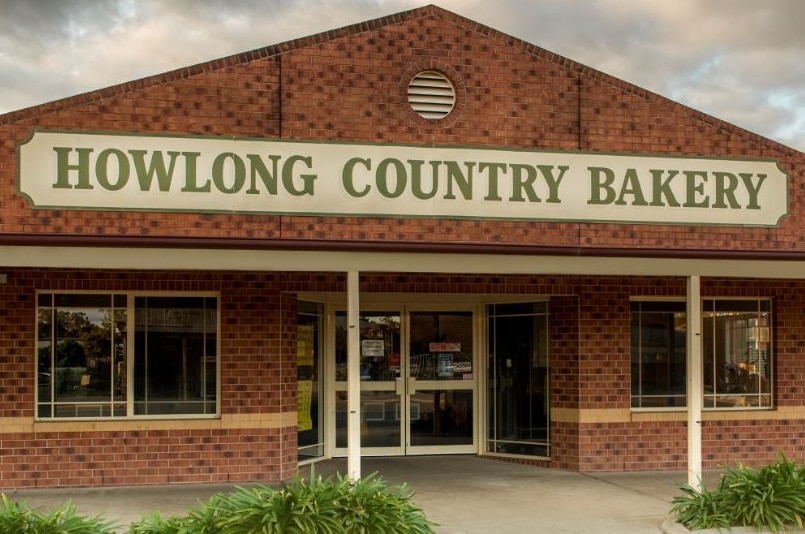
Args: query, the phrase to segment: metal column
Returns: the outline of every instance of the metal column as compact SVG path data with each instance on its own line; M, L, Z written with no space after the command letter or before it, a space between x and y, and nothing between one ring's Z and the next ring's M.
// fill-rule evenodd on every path
M350 270L347 274L347 363L347 390L348 420L347 424L348 436L347 440L348 454L348 479L357 480L361 478L361 421L360 398L360 317L359 294L359 272Z
M701 299L700 276L689 276L687 282L687 384L688 468L688 485L700 489L702 470L702 450L701 445L702 431L701 427L703 395L703 372L701 326Z

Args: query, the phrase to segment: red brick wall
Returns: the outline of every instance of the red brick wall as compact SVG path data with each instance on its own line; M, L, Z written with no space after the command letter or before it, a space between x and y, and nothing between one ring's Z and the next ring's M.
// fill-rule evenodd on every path
M221 410L223 415L278 414L296 410L296 298L280 293L276 274L173 272L139 272L7 269L8 283L0 285L0 355L4 377L0 383L0 418L34 418L35 344L35 290L170 291L213 291L221 293ZM290 478L297 468L296 426L281 428L248 427L245 423L243 428L91 431L38 431L34 434L0 433L0 487L141 484L180 482L224 482L273 481Z
M582 386L579 368L579 299L577 295L551 297L549 303L549 349L550 399L551 409L579 409ZM580 447L578 425L553 420L551 424L550 433L550 453L552 465L566 469L578 470L579 466L579 455Z
M774 401L776 409L802 406L805 401L803 386L805 379L805 282L780 280L704 279L702 285L702 297L769 297L773 299ZM659 469L685 469L687 465L687 431L685 422L652 422L640 421L631 423L600 423L580 425L580 469L585 471ZM617 336L603 340L610 348L600 348L595 342L602 335L594 328L580 328L582 340L589 338L589 351L626 353L625 357L599 377L592 373L581 376L581 389L590 389L585 398L602 401L587 405L591 408L624 408L629 406L629 381L628 296L685 296L685 281L677 279L622 279L604 280L596 279L594 288L611 288L627 300L611 299L607 291L591 292L582 302L582 309L597 310L601 302L607 302L613 313L604 313L604 317L617 318L621 325L608 327L621 333ZM774 412L758 411L756 419L734 420L728 410L712 413L727 420L705 420L702 425L703 464L705 468L714 468L739 462L756 465L773 461L777 451L785 452L790 458L802 461L805 457L805 420L797 418L777 420L768 416ZM583 350L579 356L582 361L606 362L604 353L587 358ZM585 282L582 292L590 285Z
M295 291L344 291L342 274L141 272L8 269L8 283L0 286L0 350L7 379L0 384L0 418L34 417L35 290L221 291L222 414L282 413L296 410ZM0 434L0 487L223 481L278 480L292 475L296 465L295 427L224 429L12 433ZM448 275L368 274L362 277L362 292L381 292L550 294L551 401L553 409L588 410L629 410L629 297L685 295L684 279ZM553 467L587 470L684 469L687 460L685 422L578 423L553 421L551 433ZM773 297L774 301L775 405L780 408L802 406L805 282L704 279L703 296ZM771 460L778 449L795 458L805 457L805 420L768 420L768 412L760 411L756 419L704 421L703 448L706 468L734 461L759 462Z
M4 233L52 234L350 240L410 243L501 243L545 246L733 250L805 251L799 236L805 229L800 206L805 206L802 155L796 152L611 77L436 8L428 7L413 12L220 60L0 117L0 236ZM16 192L16 144L31 135L33 128L261 137L280 137L286 139L376 142L695 155L775 158L791 176L791 215L776 229L574 223L241 215L176 213L172 214L34 210ZM451 77L459 92L457 110L445 121L424 121L407 107L406 83L417 70L436 67Z
M0 488L186 483L275 481L290 478L296 469L295 449L290 458L283 444L295 444L295 428L289 429L169 430L135 431L39 432L35 434L0 434Z
M526 43L434 7L426 8L165 74L0 117L0 235L75 235L225 238L459 244L484 244L636 249L805 252L804 161L801 154ZM773 158L789 173L791 214L776 228L747 228L428 219L270 216L257 215L35 210L16 192L16 147L36 128L321 140L401 143ZM4 269L10 282L0 286L0 417L33 417L34 289L57 289L222 291L222 409L225 414L280 413L295 409L293 298L279 291L343 291L343 276L306 273L255 274L184 272L95 272ZM173 480L276 479L288 476L295 464L293 427L274 431L168 432L74 435L0 436L0 485L71 484L73 473L99 483L159 482ZM363 276L363 291L542 294L552 297L554 406L571 409L629 409L628 296L684 294L684 280L452 275L429 276L386 274ZM555 465L593 470L679 466L684 448L684 423L576 424L561 422L553 426ZM704 281L705 294L775 297L775 399L779 406L802 406L805 400L802 282ZM723 421L704 425L706 461L736 458L744 453L725 449L718 436L732 435L733 442L765 436L758 458L767 458L777 446L798 454L803 424L800 420L760 423ZM418 118L406 105L405 86L418 69L442 69L458 87L457 109L446 121L430 122ZM186 461L158 455L172 453L175 439L196 440ZM124 455L140 469L124 470L111 454ZM99 439L104 451L80 444Z

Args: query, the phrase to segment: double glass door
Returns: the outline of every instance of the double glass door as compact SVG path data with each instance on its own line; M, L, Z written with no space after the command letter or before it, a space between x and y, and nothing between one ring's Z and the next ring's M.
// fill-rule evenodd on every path
M473 311L467 310L447 311L382 310L361 312L360 317L360 394L362 454L377 455L433 454L474 452L474 392L475 388ZM345 312L337 312L335 318L335 410L336 454L345 454L347 442L347 325Z

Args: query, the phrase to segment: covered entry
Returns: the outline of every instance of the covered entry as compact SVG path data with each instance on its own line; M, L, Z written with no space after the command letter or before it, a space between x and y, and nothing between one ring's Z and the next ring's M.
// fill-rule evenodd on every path
M480 334L472 327L477 322L472 307L458 306L438 309L405 305L397 309L378 307L360 313L360 368L361 452L367 455L390 455L476 452L477 377L475 363L478 357L476 337ZM334 318L333 383L332 391L335 438L335 456L347 453L347 325L345 312L337 311Z
M428 454L487 453L547 459L550 455L551 424L549 298L536 296L448 294L385 294L363 293L357 325L359 330L358 354L360 451L365 456L390 456ZM319 306L316 332L321 332L316 343L320 368L314 373L325 378L315 382L320 389L314 397L324 400L310 405L300 391L300 421L318 421L318 453L310 455L310 430L300 432L300 460L318 456L345 456L349 454L349 381L348 318L341 294L301 294L300 329L308 338L313 306ZM300 366L300 380L309 388L310 368ZM319 411L309 417L307 411L311 409Z

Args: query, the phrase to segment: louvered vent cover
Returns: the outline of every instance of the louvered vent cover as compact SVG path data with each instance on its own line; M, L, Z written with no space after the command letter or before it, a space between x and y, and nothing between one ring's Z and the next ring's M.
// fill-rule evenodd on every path
M440 119L448 115L454 107L455 101L455 90L451 83L442 73L435 71L423 71L414 76L408 86L408 101L414 111L426 119Z

